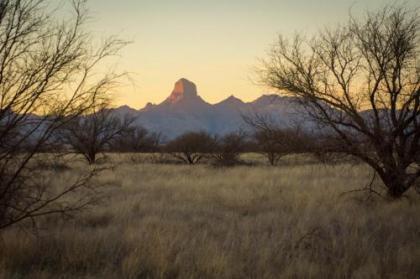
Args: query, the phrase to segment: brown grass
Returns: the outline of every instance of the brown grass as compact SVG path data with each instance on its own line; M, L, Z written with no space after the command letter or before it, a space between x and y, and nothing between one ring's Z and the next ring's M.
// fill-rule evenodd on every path
M363 194L340 195L346 191L364 186L370 180L370 172L364 165L352 166L345 164L328 167L314 164L285 164L276 168L261 166L220 169L202 165L197 166L137 164L125 157L113 158L119 163L113 171L107 171L100 179L108 184L106 191L109 197L100 205L67 223L53 217L43 221L41 230L37 236L14 228L4 233L1 251L0 277L7 278L420 278L420 198L414 193L409 193L409 198L396 202L385 202L378 198L366 203ZM57 184L67 175L56 177ZM72 172L83 166L75 166Z

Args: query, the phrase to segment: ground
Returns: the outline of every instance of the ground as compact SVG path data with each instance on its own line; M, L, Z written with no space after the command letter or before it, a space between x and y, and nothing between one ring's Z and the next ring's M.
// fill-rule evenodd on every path
M3 233L0 268L0 277L5 278L420 278L420 197L413 191L400 201L389 202L376 197L366 202L366 195L361 193L342 194L368 184L371 174L369 167L345 163L327 166L303 160L284 160L280 166L272 167L262 165L218 168L207 165L192 166L144 163L127 155L114 155L107 158L115 168L105 171L98 180L108 185L101 190L108 196L101 203L73 219L64 221L57 218L45 219L36 234L15 227ZM56 184L79 171L81 164L56 176Z

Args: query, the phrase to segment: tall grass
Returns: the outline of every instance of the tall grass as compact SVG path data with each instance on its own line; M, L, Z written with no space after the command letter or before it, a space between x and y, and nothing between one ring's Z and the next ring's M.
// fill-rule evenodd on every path
M116 169L106 171L99 179L107 183L108 198L92 210L67 223L53 217L43 221L41 229L37 236L15 228L4 233L1 252L0 277L7 278L420 278L420 203L416 193L409 193L409 198L396 202L387 202L377 198L365 201L365 194L359 193L342 195L342 193L366 185L370 179L370 170L363 165L353 166L345 164L332 166L312 164L284 164L278 167L256 166L252 167L214 168L205 165L193 166L146 164L137 164L120 157ZM57 184L67 175L56 177ZM84 166L76 166L68 175Z

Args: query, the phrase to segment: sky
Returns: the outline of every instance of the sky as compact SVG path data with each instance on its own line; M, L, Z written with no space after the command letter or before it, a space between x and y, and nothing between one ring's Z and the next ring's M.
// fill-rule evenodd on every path
M199 95L210 103L216 103L232 95L247 101L252 101L264 93L268 93L271 89L255 84L255 69L259 59L264 57L279 34L289 36L298 33L310 36L323 28L346 22L350 12L356 16L361 16L367 10L374 10L396 1L379 0L217 0L90 0L88 4L92 19L89 28L95 36L102 37L113 35L132 42L121 53L116 62L117 68L130 73L130 80L126 80L116 93L116 105L127 105L137 109L142 108L147 102L160 103L169 95L175 82L183 77L196 83ZM405 5L416 6L416 0L399 1Z

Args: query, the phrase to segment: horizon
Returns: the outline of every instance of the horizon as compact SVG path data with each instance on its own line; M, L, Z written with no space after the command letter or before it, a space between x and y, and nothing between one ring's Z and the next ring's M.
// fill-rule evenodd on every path
M139 110L148 103L158 103L165 99L172 89L173 82L182 77L187 77L199 86L200 95L210 103L217 103L233 95L246 102L254 100L262 94L274 92L268 88L255 84L255 67L258 63L258 59L265 56L270 47L276 40L279 34L289 36L297 32L311 36L324 27L336 25L347 21L349 13L357 17L363 16L367 11L371 11L393 3L403 3L415 7L417 2L413 0L403 1L379 0L365 1L343 0L326 0L317 2L301 0L295 1L277 1L273 0L257 1L248 0L244 1L194 1L190 0L172 1L130 0L124 1L124 5L110 0L93 0L88 2L92 18L89 28L100 37L114 35L133 42L123 50L117 62L117 68L130 73L130 77L116 92L115 106L127 105Z

